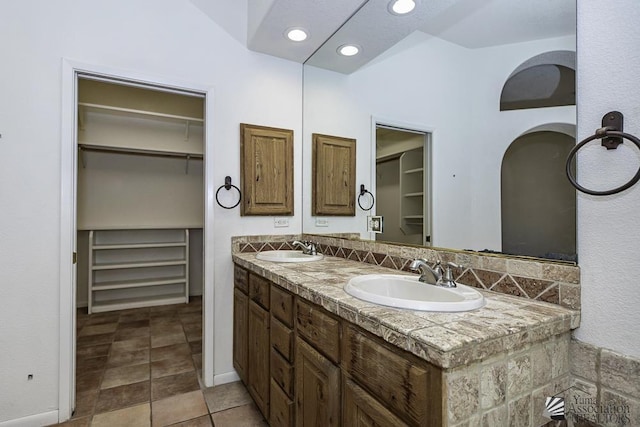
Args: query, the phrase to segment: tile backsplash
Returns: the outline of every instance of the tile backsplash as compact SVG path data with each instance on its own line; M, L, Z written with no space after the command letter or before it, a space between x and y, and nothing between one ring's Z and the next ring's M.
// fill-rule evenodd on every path
M324 236L314 235L270 235L234 237L232 241L233 252L256 252L268 250L294 249L292 241L302 239L317 242L319 252L325 255L339 257L409 272L408 264L414 259L423 258L434 265L438 260L443 263L452 262L462 267L454 269L455 279L461 283L479 288L530 299L548 302L572 309L580 309L580 270L577 266L555 262L547 262L543 260L509 257L469 252L406 246L347 238L353 236L348 233L341 235Z

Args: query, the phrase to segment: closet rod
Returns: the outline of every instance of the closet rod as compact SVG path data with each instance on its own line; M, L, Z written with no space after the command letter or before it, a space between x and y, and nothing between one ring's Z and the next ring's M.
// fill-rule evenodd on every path
M89 103L79 102L78 106L87 108L119 112L126 113L130 113L143 115L177 120L191 122L203 123L205 121L203 119L199 118L169 114L156 112L119 107L110 106L106 105Z
M150 156L163 157L184 158L189 160L192 159L203 159L203 154L187 153L163 151L149 150L132 148L122 147L109 147L83 144L79 144L78 147L81 151L91 151L111 153L122 154L143 155Z

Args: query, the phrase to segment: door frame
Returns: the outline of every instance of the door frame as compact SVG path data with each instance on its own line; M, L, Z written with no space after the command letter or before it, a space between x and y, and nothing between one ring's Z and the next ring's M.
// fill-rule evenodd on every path
M424 134L424 157L423 161L424 165L424 176L428 178L428 184L424 185L428 191L429 197L424 202L424 211L428 213L428 224L423 225L423 236L428 229L431 242L430 246L433 246L434 237L433 234L433 212L432 208L433 190L433 176L432 172L433 168L432 160L433 148L435 136L435 128L425 125L405 122L378 116L372 116L371 121L371 172L370 180L374 195L377 189L376 175L377 167L376 156L377 148L376 144L377 140L376 134L376 130L379 126L391 128L395 128L399 131L411 132ZM370 239L375 240L375 234L370 232ZM375 215L375 205L371 215Z
M203 268L203 347L202 351L203 367L202 373L205 386L209 387L213 386L214 372L214 285L214 265L213 258L206 255L214 253L214 234L213 230L215 190L213 184L213 133L214 95L212 86L197 83L187 82L147 73L120 69L99 65L83 63L65 58L62 59L61 124L60 239L59 334L59 379L58 412L59 423L71 418L75 403L75 384L76 268L72 258L77 249L76 244L77 225L76 220L77 162L77 84L78 74L93 74L111 80L138 83L202 94L205 98L204 149L203 177L204 181Z

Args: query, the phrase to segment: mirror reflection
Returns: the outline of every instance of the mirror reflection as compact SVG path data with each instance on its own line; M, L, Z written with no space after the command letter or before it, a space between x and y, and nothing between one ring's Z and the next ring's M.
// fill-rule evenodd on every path
M564 175L564 161L575 140L575 0L549 2L496 0L483 2L467 1L416 2L416 9L405 17L389 13L388 1L369 0L304 66L303 135L304 153L303 232L320 234L354 232L363 238L457 249L496 252L575 261L575 193ZM313 216L311 210L311 133L323 133L357 140L356 186L365 185L377 198L373 209L366 212L356 208L356 217ZM366 57L350 64L351 57L339 57L336 46L343 46L350 37ZM383 215L383 234L367 233L368 215ZM385 34L390 40L379 40Z

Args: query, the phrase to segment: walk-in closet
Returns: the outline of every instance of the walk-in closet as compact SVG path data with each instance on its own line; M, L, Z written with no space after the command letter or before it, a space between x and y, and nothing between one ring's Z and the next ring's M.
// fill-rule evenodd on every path
M204 97L194 94L103 80L88 75L78 78L77 247L77 307L87 307L88 313L189 302L189 296L202 296L203 278L203 156Z

